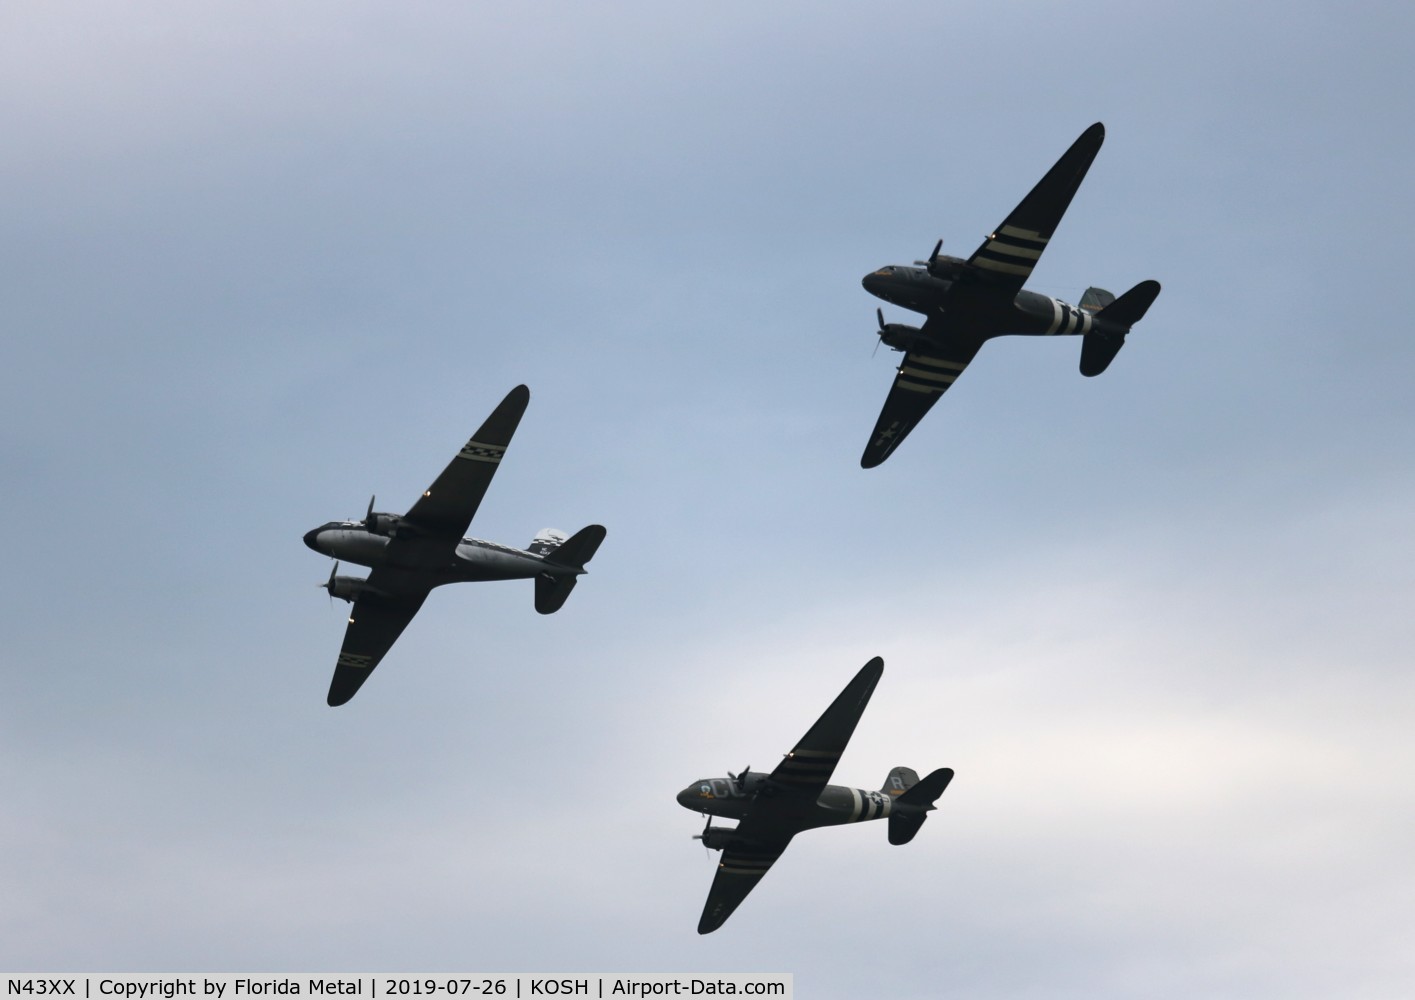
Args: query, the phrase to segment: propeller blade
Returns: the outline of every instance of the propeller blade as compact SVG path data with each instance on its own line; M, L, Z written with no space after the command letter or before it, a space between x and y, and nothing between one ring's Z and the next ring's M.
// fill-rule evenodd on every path
M880 332L883 333L885 326L884 320L882 312L882 308L877 308L877 313L878 327Z
M338 561L336 560L332 569L328 581L320 586L328 592L331 610L333 608L334 590L334 581L338 571L339 565Z
M943 240L940 238L937 242L933 250L928 259L931 264L937 257L942 247Z
M367 524L371 519L373 513L373 509L376 497L376 494L372 495L365 516L364 523Z

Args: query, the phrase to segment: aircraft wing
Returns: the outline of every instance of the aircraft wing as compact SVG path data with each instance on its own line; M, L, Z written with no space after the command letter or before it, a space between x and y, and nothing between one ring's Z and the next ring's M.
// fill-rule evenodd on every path
M398 587L403 575L399 571L374 569L368 577L369 588L379 592L367 594L354 602L327 698L329 706L339 706L352 699L422 606L431 588L422 586Z
M791 837L788 833L784 839L741 841L724 849L698 925L698 934L708 934L721 926L756 886L789 844ZM751 833L751 820L749 816L737 826L738 831L746 830Z
M940 345L907 352L893 383L861 459L862 468L872 468L882 464L926 414L935 402L953 383L971 361L982 345L982 340L953 338ZM940 321L931 318L920 332L930 334L930 326Z
M509 444L529 401L529 389L520 384L508 394L432 484L407 512L405 519L415 524L424 534L456 540L463 537L497 469L503 454Z
M777 786L800 792L814 802L828 782L882 674L883 660L876 656L863 667L771 774L770 781ZM753 818L749 815L742 823L747 824Z
M1019 291L1033 269L1085 176L1104 139L1104 126L1097 122L1083 132L1031 191L974 253L968 262L991 279L990 284L1011 295Z

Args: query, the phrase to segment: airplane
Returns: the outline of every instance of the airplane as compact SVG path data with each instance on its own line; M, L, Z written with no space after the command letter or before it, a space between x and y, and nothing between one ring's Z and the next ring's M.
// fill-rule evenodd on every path
M1003 335L1081 335L1080 373L1091 378L1103 372L1120 350L1130 329L1142 318L1161 290L1154 279L1140 282L1118 298L1104 289L1089 287L1077 307L1022 287L1049 241L1103 142L1105 126L1098 122L1087 128L1014 210L966 261L940 252L943 240L939 240L929 258L910 267L890 264L862 278L863 288L880 299L927 316L922 327L885 322L882 309L876 309L880 342L905 355L861 459L864 469L883 463L966 368L986 340Z
M367 579L339 575L337 561L323 589L353 605L327 699L329 706L343 705L354 696L419 610L433 587L456 582L534 578L536 611L551 614L561 607L606 535L605 527L591 524L570 537L554 529L542 529L526 551L464 536L530 400L526 385L512 389L440 475L403 516L375 512L373 497L363 521L331 521L304 534L305 545L322 554L372 568Z
M827 784L883 672L883 659L875 656L857 674L771 774L753 773L748 766L739 774L699 780L676 794L680 805L708 816L703 832L695 836L707 848L723 852L698 925L699 935L719 929L777 860L795 835L809 829L887 818L889 843L900 846L912 840L954 775L952 768L937 769L921 780L911 767L893 767L879 792ZM739 820L737 827L712 827L713 816Z

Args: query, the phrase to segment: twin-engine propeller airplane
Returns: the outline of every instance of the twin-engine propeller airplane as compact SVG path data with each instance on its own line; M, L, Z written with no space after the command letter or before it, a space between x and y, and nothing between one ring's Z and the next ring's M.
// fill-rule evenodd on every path
M881 791L870 791L827 784L883 672L883 660L876 656L860 670L795 747L770 774L753 773L746 767L740 774L697 781L677 794L679 804L708 815L707 823L699 838L707 848L723 852L697 930L706 935L722 925L771 867L797 833L814 828L887 818L889 843L900 846L911 841L955 773L950 768L937 769L921 780L910 767L893 767ZM735 828L711 826L713 815L740 820Z
M319 553L372 568L367 579L339 575L337 562L324 586L330 594L353 604L328 696L329 706L340 706L352 698L421 607L433 587L455 582L535 578L535 610L547 615L560 609L607 533L603 526L591 525L569 537L551 528L540 531L526 551L464 536L529 402L529 389L522 384L511 391L445 469L403 516L374 512L372 498L363 522L331 521L305 534L304 543Z
M1082 335L1080 373L1092 377L1104 371L1123 345L1127 332L1141 319L1161 290L1158 281L1144 280L1118 298L1101 288L1088 288L1077 307L1022 288L1064 214L1104 139L1104 126L1099 122L1087 129L968 260L941 254L942 239L926 261L915 261L916 267L886 266L864 277L861 284L873 295L926 316L922 328L885 322L882 310L877 310L879 340L905 355L860 463L870 469L884 462L973 359L985 340L1002 335Z

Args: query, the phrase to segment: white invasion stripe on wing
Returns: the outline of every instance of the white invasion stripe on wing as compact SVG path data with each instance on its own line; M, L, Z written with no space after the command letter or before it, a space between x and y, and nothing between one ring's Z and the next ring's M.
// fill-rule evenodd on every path
M1027 276L1045 248L1048 239L1038 232L1004 224L997 232L990 234L984 245L974 257L973 263L981 267L1003 273Z
M967 364L954 361L920 355L908 355L899 370L898 387L917 392L941 392L947 389L964 369Z
M1008 263L980 256L973 261L977 266L1002 273L1026 276L1030 274L1032 267Z
M1045 246L1049 238L1044 236L1038 231L1027 230L1015 226L1005 225L1000 227L997 233L1001 235L1041 244Z
M495 463L499 463L506 449L504 445L485 444L470 440L458 454L457 458Z

